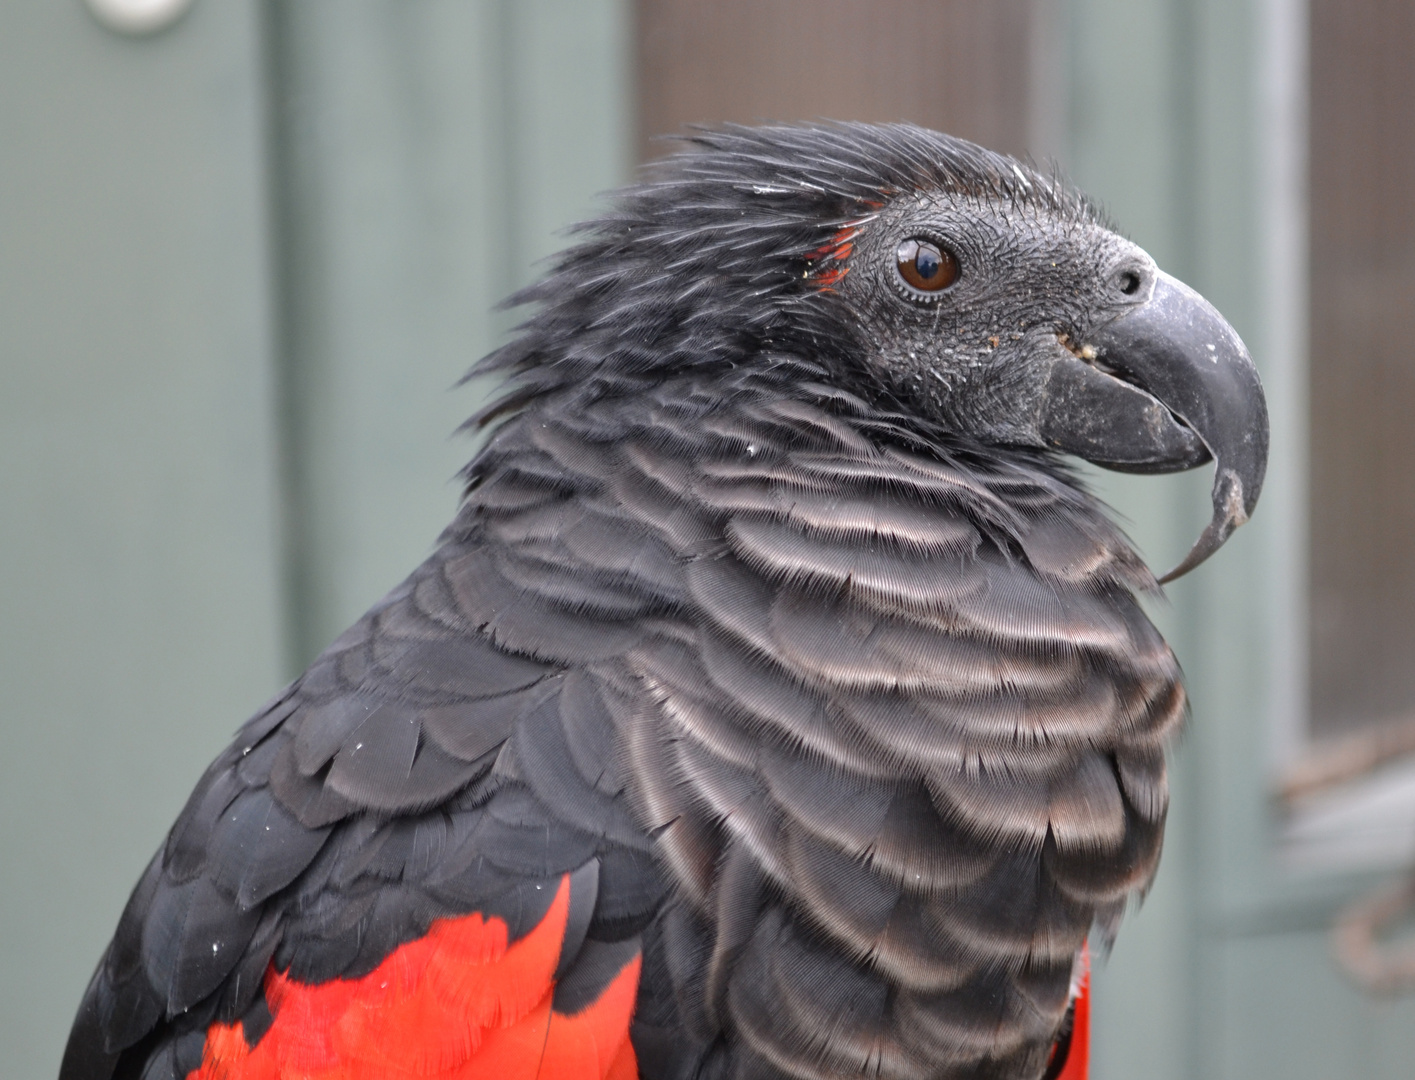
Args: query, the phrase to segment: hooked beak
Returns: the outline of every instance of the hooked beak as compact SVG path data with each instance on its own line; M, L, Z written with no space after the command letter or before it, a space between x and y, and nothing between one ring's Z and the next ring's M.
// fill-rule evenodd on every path
M1251 514L1261 492L1268 451L1268 423L1265 399L1256 368L1238 335L1210 303L1183 283L1161 271L1156 278L1151 297L1093 332L1077 360L1067 357L1053 365L1042 410L1041 433L1049 444L1102 466L1123 471L1154 473L1181 471L1214 459L1213 517L1187 556L1159 580L1164 584L1188 572L1212 555Z

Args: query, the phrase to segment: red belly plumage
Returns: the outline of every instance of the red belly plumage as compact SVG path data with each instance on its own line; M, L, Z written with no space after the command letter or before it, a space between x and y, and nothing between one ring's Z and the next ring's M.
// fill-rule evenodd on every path
M248 1045L241 1022L212 1025L207 1034L202 1064L187 1080L637 1080L637 1063L627 1034L639 980L640 959L630 962L591 1005L571 1016L552 1009L553 983L569 912L570 887L567 875L544 919L522 939L508 945L505 921L476 914L434 921L425 936L398 947L365 977L310 985L300 983L269 967L264 990L273 1021L254 1047Z

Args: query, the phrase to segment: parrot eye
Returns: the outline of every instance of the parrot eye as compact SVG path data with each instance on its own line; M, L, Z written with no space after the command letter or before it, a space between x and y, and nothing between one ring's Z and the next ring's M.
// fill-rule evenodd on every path
M925 293L938 293L953 284L959 276L959 265L955 256L935 243L924 239L912 238L900 243L896 253L898 271L904 282L914 290Z

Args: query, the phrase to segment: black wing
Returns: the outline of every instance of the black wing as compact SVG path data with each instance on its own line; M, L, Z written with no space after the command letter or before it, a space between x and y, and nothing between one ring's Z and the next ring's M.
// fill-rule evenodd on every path
M450 543L326 651L302 677L243 727L233 745L209 768L133 894L82 1003L61 1070L63 1080L184 1077L199 1065L208 1025L240 1019L252 1044L271 1022L261 986L269 965L306 984L365 975L400 944L422 936L434 919L476 911L505 919L513 941L543 918L562 874L572 874L571 915L560 968L566 987L588 999L618 970L598 970L585 940L621 941L639 934L663 891L645 834L634 825L613 758L612 722L594 681L572 668L503 652L466 615L456 594L468 569L468 551ZM588 970L571 979L582 951Z

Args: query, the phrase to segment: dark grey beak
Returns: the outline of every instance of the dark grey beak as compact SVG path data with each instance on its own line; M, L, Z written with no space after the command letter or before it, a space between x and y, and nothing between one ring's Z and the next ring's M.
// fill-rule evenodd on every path
M1183 561L1159 580L1167 583L1196 567L1221 547L1236 527L1246 522L1257 504L1265 473L1269 436L1265 398L1256 368L1238 335L1210 303L1183 283L1160 272L1149 299L1091 333L1077 360L1055 364L1042 417L1042 434L1052 445L1106 467L1135 472L1171 472L1192 468L1212 458L1216 464L1212 520Z

